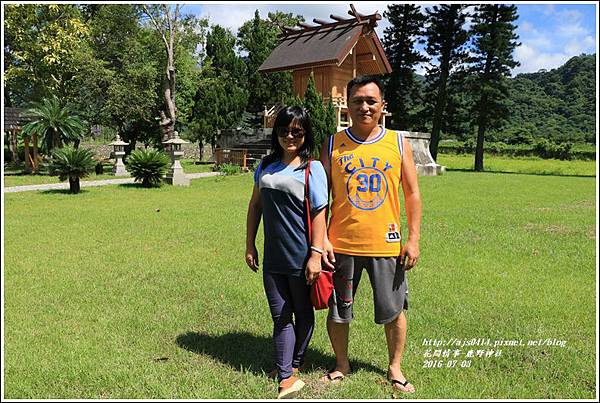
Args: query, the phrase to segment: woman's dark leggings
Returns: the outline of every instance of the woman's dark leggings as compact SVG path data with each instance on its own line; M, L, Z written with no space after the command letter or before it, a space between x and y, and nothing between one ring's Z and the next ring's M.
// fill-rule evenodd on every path
M314 312L310 297L310 287L306 283L306 278L302 276L297 277L289 275L263 272L263 278L264 286L274 324L273 333L275 352L275 358L279 380L286 379L292 375L292 367L298 368L303 364L306 350L313 333L314 325ZM293 314L295 318L295 324L292 319Z

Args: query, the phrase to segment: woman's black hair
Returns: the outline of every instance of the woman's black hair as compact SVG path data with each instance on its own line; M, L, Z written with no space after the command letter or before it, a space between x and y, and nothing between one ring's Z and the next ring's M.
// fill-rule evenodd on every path
M300 166L294 170L304 169L308 163L314 144L314 136L311 123L310 118L306 109L296 106L289 106L281 109L277 115L274 124L271 137L271 145L272 153L268 155L263 159L262 168L263 169L273 162L283 157L283 149L279 143L278 138L278 133L286 128L295 120L304 131L304 141L298 152L301 162Z

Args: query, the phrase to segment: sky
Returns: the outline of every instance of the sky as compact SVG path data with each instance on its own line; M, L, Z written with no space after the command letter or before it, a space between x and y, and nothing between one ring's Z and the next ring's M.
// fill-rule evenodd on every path
M528 4L516 3L519 17L516 22L520 45L515 50L513 56L521 65L513 69L512 74L536 72L541 69L551 70L560 66L572 57L584 53L588 54L596 52L598 42L596 25L597 5L591 2L538 2ZM313 18L329 20L330 13L350 18L348 14L350 1L344 2L303 2L253 2L196 4L185 3L184 12L208 19L210 24L217 24L229 28L235 33L244 22L253 18L255 9L258 9L261 17L266 18L268 12L279 10L285 12L303 15L308 23L312 23ZM378 11L383 17L383 13L392 2L358 2L351 2L360 14L371 14ZM383 39L385 28L390 25L384 17L376 29L379 38ZM414 2L424 9L438 3ZM424 74L426 65L419 65L415 71L420 74ZM470 3L464 0L463 4Z

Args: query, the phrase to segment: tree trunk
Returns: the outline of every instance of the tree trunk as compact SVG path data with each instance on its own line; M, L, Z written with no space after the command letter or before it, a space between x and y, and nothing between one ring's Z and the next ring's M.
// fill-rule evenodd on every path
M169 131L169 139L173 138L175 129L177 109L175 103L175 87L176 81L175 79L176 73L174 64L175 38L177 30L177 21L179 14L179 5L176 5L174 17L172 19L167 5L166 14L168 21L169 33L168 42L166 47L167 53L167 61L165 97L165 103L167 111L167 115L170 120Z
M437 152L440 139L440 135L443 117L443 113L445 109L446 105L447 92L446 88L448 73L448 66L442 66L440 74L440 80L438 84L438 94L435 106L431 139L429 147L433 160L437 162Z
M32 140L33 156L32 160L33 164L33 172L36 173L39 171L39 166L41 159L38 152L38 134L34 132L33 134L32 132Z
M30 140L28 136L24 136L24 150L25 168L25 172L30 173L32 168L32 162L29 148L29 144Z
M70 192L76 194L80 192L80 181L79 177L75 176L70 176L69 179Z
M52 148L62 148L62 141L58 132L54 130L51 130L52 136ZM50 153L50 150L47 151Z
M200 140L198 142L199 157L199 161L202 161L203 157L203 142L204 141Z
M144 9L153 24L162 37L167 55L166 74L163 79L163 93L166 112L161 111L161 116L162 120L160 124L163 131L163 142L173 138L175 129L177 109L175 103L175 77L174 56L176 40L176 35L178 28L178 20L181 5L175 5L174 15L171 15L169 4L164 4L160 6L162 16L153 14L145 5ZM159 21L163 21L162 25Z
M480 103L480 108L478 122L478 131L476 148L475 153L475 163L474 167L475 171L480 172L484 171L484 138L487 122L485 108L487 104L487 100L485 96L482 96Z
M174 99L175 95L175 69L173 63L173 48L171 43L167 50L168 54L168 63L166 75L166 79L164 85L164 93L166 112L166 116L169 121L167 126L165 124L165 137L164 141L168 140L174 137L173 132L174 134L176 119L176 108Z
M128 139L129 145L124 147L126 152L125 157L129 156L133 151L135 151L137 143L137 140L135 139Z
M484 156L484 137L487 124L487 115L488 101L486 84L490 82L490 74L492 63L494 56L490 51L486 57L486 62L483 74L483 85L480 87L482 92L479 105L478 118L478 132L475 159L475 165L474 167L475 171L480 172L484 170L484 166L483 162Z
M9 133L10 138L9 139L9 147L11 155L12 162L16 164L19 162L18 147L18 134L17 130L11 130Z

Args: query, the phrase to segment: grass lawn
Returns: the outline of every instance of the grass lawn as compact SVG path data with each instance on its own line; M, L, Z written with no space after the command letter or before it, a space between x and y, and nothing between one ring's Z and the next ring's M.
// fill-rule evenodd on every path
M33 175L31 174L22 174L20 169L7 169L3 178L5 187L28 185L46 184L53 183L61 183L57 176L50 176L45 172ZM181 163L185 173L211 172L213 165L209 164L196 165L192 160L183 160ZM105 168L105 173L101 175L97 175L93 172L87 177L80 179L83 181L92 181L99 180L124 178L122 177L116 177L113 175L107 165Z
M586 176L596 176L596 161L585 161L581 160L567 161L548 159L534 158L530 157L526 158L512 158L492 156L486 154L484 157L484 167L486 172L507 173L524 173L544 175L563 175ZM461 154L457 155L451 154L439 154L437 162L451 170L473 170L474 164L474 155Z
M252 186L252 174L193 180L191 186L144 189L128 184L85 189L77 196L60 190L4 194L4 398L17 399L267 399L276 397L277 384L264 374L272 369L271 320L260 274L252 273L243 262L246 210ZM424 204L420 263L408 275L410 291L409 333L402 369L418 390L415 399L563 399L594 398L596 389L596 251L595 178L450 171L441 176L419 178ZM308 383L299 396L306 399L382 399L394 397L390 384L384 381L387 358L383 328L373 323L373 307L368 278L364 276L355 301L355 318L351 326L350 354L355 373L338 385L322 385L317 380L334 361L325 326L326 311L318 311L315 332L308 353L309 371L301 376ZM456 343L490 339L491 346L428 346L429 340ZM451 358L425 356L459 350L456 367L449 367ZM470 351L492 351L500 356L467 357ZM540 347L527 342L550 339ZM262 229L257 244L262 252ZM511 345L513 340L526 345Z

